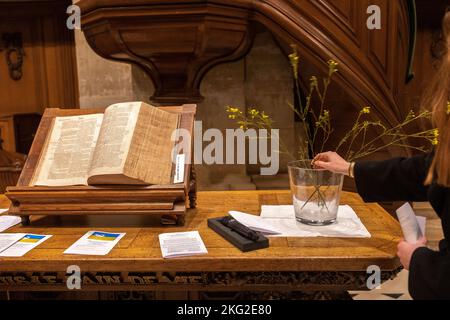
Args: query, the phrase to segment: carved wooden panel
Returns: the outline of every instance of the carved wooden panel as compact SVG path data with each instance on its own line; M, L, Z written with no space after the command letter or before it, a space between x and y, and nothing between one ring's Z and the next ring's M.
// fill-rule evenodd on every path
M71 1L51 1L43 2L36 1L32 2L0 2L0 113L19 113L42 112L45 107L78 107L78 88L73 32L66 29L66 8ZM18 79L11 77L6 57L11 46L5 39L16 33L20 38L23 50L22 62ZM11 53L11 61L16 64L19 59L17 52Z
M359 27L361 15L360 14L360 2L355 2L351 0L339 0L335 1L319 0L315 0L311 2L322 10L323 14L330 16L331 18L336 24L347 36L353 40L356 45L360 46L361 37L361 33L358 27Z
M246 54L251 46L252 34L247 15L244 10L236 8L219 8L213 5L184 5L181 1L177 7L161 5L149 6L136 8L132 6L118 9L112 8L111 15L99 19L95 10L83 16L82 25L87 40L91 46L99 55L110 59L135 63L144 69L152 79L155 87L155 93L151 100L161 104L170 104L185 101L198 101L202 100L199 90L201 81L206 72L213 66L223 62L235 60ZM81 2L81 6L89 2Z

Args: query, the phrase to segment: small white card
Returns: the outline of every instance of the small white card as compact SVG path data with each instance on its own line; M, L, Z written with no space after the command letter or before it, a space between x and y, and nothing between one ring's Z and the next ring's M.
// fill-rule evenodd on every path
M68 249L64 251L64 254L94 255L107 255L114 247L126 233L113 233L98 231L89 231L73 244Z
M193 231L189 232L179 232L159 234L160 245L163 258L171 258L204 254L207 254L208 252L202 240L198 231Z
M26 235L5 250L0 253L0 256L7 257L20 257L24 255L28 252L42 243L51 237L51 235L26 234Z
M185 162L185 154L178 154L176 157L176 161L174 177L174 183L180 183L184 182Z
M0 234L0 252L2 252L9 248L26 235L27 234L19 233L7 233L3 234Z
M21 218L17 216L3 215L1 215L0 218L0 232L2 232L17 224L18 224L21 222ZM4 210L2 209L0 209L0 210Z
M417 217L414 212L410 204L406 203L396 210L396 212L405 240L409 243L416 243L419 239L425 235L425 231L426 217Z
M249 214L237 211L229 211L229 214L236 220L242 224L255 231L257 231L267 235L275 235L283 233L275 227L276 226L271 225L269 221L265 220L263 217Z

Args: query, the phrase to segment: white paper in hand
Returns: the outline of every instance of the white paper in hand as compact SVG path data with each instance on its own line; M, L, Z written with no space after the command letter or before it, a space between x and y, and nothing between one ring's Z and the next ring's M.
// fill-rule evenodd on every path
M416 243L420 238L424 236L425 232L425 226L426 218L422 217L416 217L415 213L409 203L406 203L396 210L396 212L405 240L409 243Z

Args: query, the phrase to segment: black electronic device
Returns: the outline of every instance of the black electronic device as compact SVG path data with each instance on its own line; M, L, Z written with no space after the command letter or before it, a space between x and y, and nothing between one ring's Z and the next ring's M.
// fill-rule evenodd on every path
M263 235L259 232L250 229L244 226L232 218L233 217L226 217L214 218L208 219L208 226L227 240L240 250L246 252L265 248L269 247L269 242L268 238ZM233 227L227 226L229 225Z

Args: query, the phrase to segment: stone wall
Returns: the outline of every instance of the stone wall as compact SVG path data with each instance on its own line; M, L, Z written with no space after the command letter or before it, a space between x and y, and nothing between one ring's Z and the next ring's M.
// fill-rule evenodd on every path
M235 128L236 124L227 117L225 106L230 105L237 106L243 109L254 107L266 111L275 121L275 127L281 129L281 137L293 150L295 145L294 122L293 115L286 103L293 100L293 84L288 61L276 44L269 33L264 32L257 35L251 52L243 59L236 62L219 65L212 69L205 77L201 86L201 92L205 99L198 106L197 120L203 121L203 130L214 127L222 131L228 128ZM151 81L147 75L137 67L121 63L108 61L96 55L88 45L81 32L76 31L76 44L80 99L81 108L92 107L105 107L113 103L129 101L142 101L149 102L149 98L154 90ZM273 178L258 177L259 166L241 165L203 165L196 165L200 190L254 189L264 187L264 181L270 180L273 186ZM282 176L281 184L286 185L286 177ZM282 156L282 163L286 163L287 159Z

